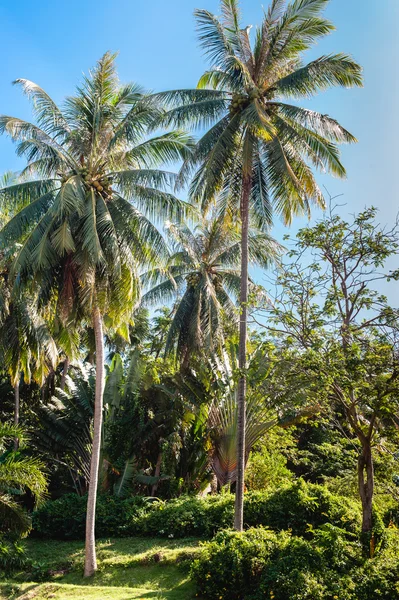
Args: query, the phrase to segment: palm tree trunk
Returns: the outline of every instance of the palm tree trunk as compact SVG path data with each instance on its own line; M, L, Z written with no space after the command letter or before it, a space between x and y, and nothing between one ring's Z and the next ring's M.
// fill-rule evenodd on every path
M20 387L19 380L15 383L14 388L14 425L17 426L19 425L20 413ZM16 437L14 440L14 450L17 451L19 446L19 439Z
M249 203L252 180L251 175L249 174L243 177L243 183L240 207L241 223L241 267L240 300L239 345L239 366L240 376L238 384L238 394L237 401L238 407L237 430L237 475L236 480L235 503L234 528L238 531L242 531L243 524L244 485L245 463L246 392L246 376L245 372L246 366L247 326L248 277L248 241L249 219Z
M62 391L65 391L66 377L68 373L70 362L70 360L68 356L66 356L64 361L63 368L60 385Z
M87 505L85 558L84 577L92 576L97 569L95 542L95 521L97 492L101 443L101 438L103 411L103 399L105 372L104 369L104 342L102 316L98 307L95 307L93 311L93 325L95 337L96 355L96 375L94 416L93 439L90 473L90 479Z

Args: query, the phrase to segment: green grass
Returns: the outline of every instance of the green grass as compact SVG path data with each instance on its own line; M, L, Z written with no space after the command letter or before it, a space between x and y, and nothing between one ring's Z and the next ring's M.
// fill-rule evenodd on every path
M72 598L93 600L112 599L118 600L143 599L172 600L190 600L194 598L195 592L188 574L188 564L198 551L198 541L194 539L171 540L157 539L124 538L120 539L102 540L97 543L98 571L93 578L87 579L82 577L84 550L82 542L64 542L27 540L28 556L33 560L35 566L31 573L19 574L12 580L0 583L0 598L4 600L45 600L49 599L60 600Z

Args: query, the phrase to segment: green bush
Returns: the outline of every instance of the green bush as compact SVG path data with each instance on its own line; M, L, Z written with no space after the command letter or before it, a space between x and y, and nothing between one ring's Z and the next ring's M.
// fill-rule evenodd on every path
M168 537L187 537L191 536L210 538L218 531L230 527L233 521L234 497L228 494L203 498L193 497L184 497L167 501L150 502L147 498L135 497L122 500L112 496L99 496L96 520L97 537L140 535ZM290 529L296 535L307 535L310 528L315 528L327 522L350 531L356 531L360 526L359 508L342 497L335 496L321 486L299 481L271 494L263 492L252 492L245 495L244 515L246 528L262 525L278 531ZM86 498L73 495L66 495L57 500L47 503L33 514L34 535L43 537L61 539L83 539L85 528Z
M292 484L279 489L268 496L260 492L255 492L247 496L244 515L247 526L253 526L262 525L273 529L277 531L290 529L294 535L304 535L312 527L318 527L326 522L353 532L358 531L361 517L359 504L351 500L330 493L325 486L308 483L300 479Z
M204 544L201 556L194 561L191 572L202 598L209 600L261 600L267 599L280 600L368 600L375 597L384 600L399 600L399 559L396 554L399 537L397 532L392 533L391 540L374 559L363 560L360 542L353 535L328 523L312 533L312 539L299 538L286 532L276 533L262 528L250 529L242 533L228 531L218 533L213 541Z
M26 555L25 547L20 540L10 540L0 536L0 572L9 573L26 567L29 562Z
M218 530L231 527L233 519L234 499L232 495L223 495L219 496L210 496L206 498L190 497L185 497L155 504L144 514L139 516L134 520L135 530L143 535L154 535L172 537L187 537L191 536L202 537L212 537Z
M200 558L194 561L192 567L192 576L196 582L200 593L203 598L210 599L221 597L226 600L240 600L255 591L261 574L267 566L271 556L275 555L278 549L287 542L287 533L278 534L261 528L253 528L242 534L230 531L223 531L218 533L214 540L205 544Z
M32 514L33 536L55 539L65 540L84 539L85 533L85 527L87 496L78 496L74 494L67 494L56 500L47 502ZM126 499L120 499L114 496L106 496L100 495L97 502L96 523L96 532L98 537L130 535L135 534L130 528L132 522L148 503L144 497L134 497Z

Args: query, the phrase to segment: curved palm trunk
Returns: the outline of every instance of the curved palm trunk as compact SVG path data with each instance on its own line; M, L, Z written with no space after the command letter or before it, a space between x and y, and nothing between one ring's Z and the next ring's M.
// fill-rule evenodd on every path
M235 504L234 527L237 531L242 531L243 527L244 480L245 470L245 438L246 416L246 377L245 370L246 366L247 322L248 280L248 240L249 218L249 203L252 179L251 181L251 175L243 176L243 186L240 206L241 224L241 266L240 299L239 344L239 362L240 378L238 384L238 394L237 401L238 407L237 430L237 476L236 481Z
M70 362L70 360L68 356L66 356L64 361L63 368L60 385L62 391L63 390L64 392L65 388L66 382L66 377L68 373Z
M19 425L20 411L20 388L19 379L16 384L14 386L14 425L17 426ZM19 444L19 439L15 437L14 442L14 451L18 450Z
M103 398L105 374L104 367L104 342L102 316L98 307L93 309L93 326L95 335L96 357L96 375L94 416L93 439L90 473L89 491L87 504L86 527L85 560L84 577L92 576L97 569L95 542L95 522L97 491L100 456L103 409Z

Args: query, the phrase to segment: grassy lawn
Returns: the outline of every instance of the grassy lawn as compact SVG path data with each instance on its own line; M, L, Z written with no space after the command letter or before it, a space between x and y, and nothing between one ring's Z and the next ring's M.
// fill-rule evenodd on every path
M99 570L94 577L88 580L83 578L83 542L66 542L29 540L27 543L29 555L35 563L35 569L29 574L19 574L12 580L0 582L0 598L11 600L42 600L49 599L60 600L70 598L96 600L104 599L127 600L131 599L192 600L195 594L194 588L188 577L188 560L193 558L198 551L198 541L194 539L172 540L157 539L124 538L99 541L97 546Z

